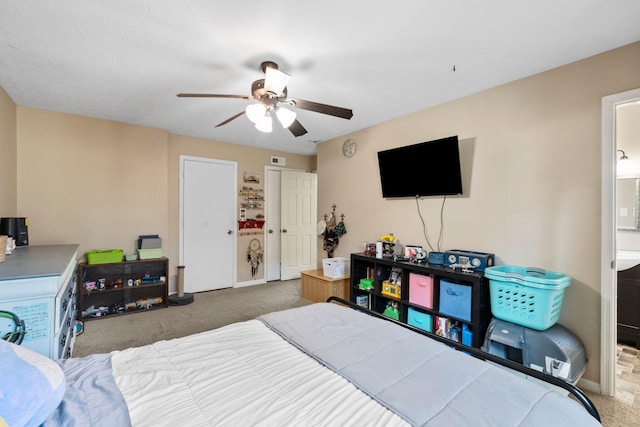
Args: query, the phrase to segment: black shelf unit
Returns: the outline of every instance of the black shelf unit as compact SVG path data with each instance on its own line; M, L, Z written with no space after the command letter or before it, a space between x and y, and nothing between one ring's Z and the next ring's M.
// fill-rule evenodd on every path
M78 304L77 320L92 320L117 315L133 313L168 307L168 258L163 258L99 264L80 263L77 268ZM96 282L96 289L87 289L86 282ZM105 279L106 287L101 290L98 285L99 279ZM127 284L130 279L134 283L131 285ZM88 310L91 306L95 307L93 311ZM119 282L117 287L113 287L115 282Z
M464 272L443 266L421 263L414 263L406 261L395 261L391 258L384 257L380 258L362 254L351 254L350 293L350 301L356 304L358 296L367 295L369 308L379 313L383 313L388 301L398 302L399 312L399 322L408 323L408 311L410 307L420 312L430 314L433 318L440 316L454 320L462 324L467 324L472 332L472 347L481 348L484 341L486 331L491 319L489 283L482 272ZM444 313L439 313L440 283L442 279L457 284L471 287L471 311L470 320L460 319ZM433 277L433 308L429 308L409 302L409 273L414 273ZM401 287L400 298L394 298L382 293L382 282L388 280L393 268L398 268L401 272ZM374 287L370 290L360 290L359 285L361 278L374 278Z

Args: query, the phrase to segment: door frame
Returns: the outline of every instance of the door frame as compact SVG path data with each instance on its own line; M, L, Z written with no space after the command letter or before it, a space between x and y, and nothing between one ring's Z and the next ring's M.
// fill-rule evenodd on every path
M617 331L617 278L615 265L616 261L616 232L615 207L616 179L615 175L616 143L615 127L616 123L616 106L640 99L640 89L635 89L602 98L602 156L601 171L602 175L601 224L601 310L600 357L600 393L606 396L615 396Z
M277 256L278 265L280 262L280 253L275 254L270 251L271 242L274 240L280 240L280 226L277 230L273 228L273 233L269 233L272 221L268 214L273 211L277 211L279 216L281 215L280 202L280 198L277 200L273 197L274 193L270 187L270 172L278 172L278 178L283 168L282 167L264 166L265 186L265 212L267 216L266 228L264 234L265 279L268 283L271 272L270 270L271 258L269 257ZM281 276L280 271L278 271L277 280L281 280ZM279 266L277 270L281 270Z

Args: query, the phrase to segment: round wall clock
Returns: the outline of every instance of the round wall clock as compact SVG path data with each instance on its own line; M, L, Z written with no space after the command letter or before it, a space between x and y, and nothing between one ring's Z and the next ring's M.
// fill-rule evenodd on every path
M346 140L345 140L342 147L342 152L345 157L349 158L353 156L355 154L356 150L356 141L350 138Z

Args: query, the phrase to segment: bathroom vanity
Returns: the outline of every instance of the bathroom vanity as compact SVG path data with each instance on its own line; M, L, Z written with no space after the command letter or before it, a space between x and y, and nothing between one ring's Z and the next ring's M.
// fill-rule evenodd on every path
M616 255L617 281L617 329L618 341L626 344L630 344L640 348L640 251L634 250L622 250L619 246ZM640 178L619 178L616 182L616 220L619 242L623 239L623 247L637 247L639 242L640 222Z
M618 270L617 275L618 298L617 299L617 329L618 341L636 346L636 348L640 348L640 263L626 269ZM620 266L623 268L632 263Z

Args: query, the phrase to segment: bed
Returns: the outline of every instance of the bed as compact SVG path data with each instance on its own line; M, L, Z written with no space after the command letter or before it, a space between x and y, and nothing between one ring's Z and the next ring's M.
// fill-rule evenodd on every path
M578 401L514 374L474 356L491 356L473 348L462 351L394 323L342 305L328 302L263 315L256 319L185 337L110 353L55 361L64 373L64 398L44 422L44 426L156 426L271 425L462 426L600 426L597 411L578 389Z

